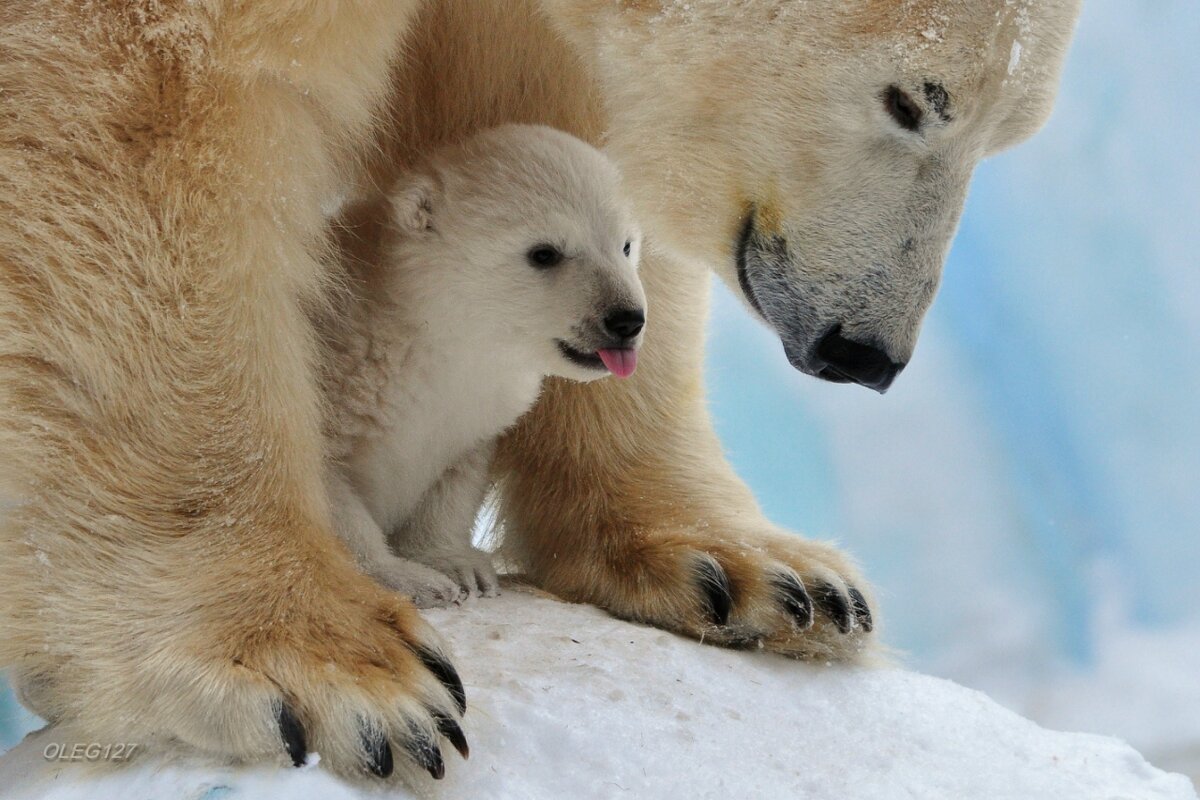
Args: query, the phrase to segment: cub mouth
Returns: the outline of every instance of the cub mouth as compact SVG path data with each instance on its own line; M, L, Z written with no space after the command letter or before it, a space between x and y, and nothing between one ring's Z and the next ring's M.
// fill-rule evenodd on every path
M637 363L637 349L628 347L611 347L589 352L578 349L562 340L554 340L560 352L568 361L584 368L599 371L608 371L620 378L626 378L633 374Z
M569 361L579 366L590 369L603 370L607 369L597 352L584 352L573 347L562 340L556 340L556 344L561 354Z

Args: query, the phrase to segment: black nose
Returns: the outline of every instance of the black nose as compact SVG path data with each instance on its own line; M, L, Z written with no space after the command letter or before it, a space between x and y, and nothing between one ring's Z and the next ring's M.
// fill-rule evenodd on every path
M622 338L632 338L637 336L643 329L645 322L644 312L639 309L621 309L609 313L604 320L604 325L608 332Z
M853 382L884 393L905 365L893 362L884 351L874 346L853 341L841 336L841 325L836 325L824 335L818 344L816 351L817 357L826 363L818 373L819 377L834 382Z

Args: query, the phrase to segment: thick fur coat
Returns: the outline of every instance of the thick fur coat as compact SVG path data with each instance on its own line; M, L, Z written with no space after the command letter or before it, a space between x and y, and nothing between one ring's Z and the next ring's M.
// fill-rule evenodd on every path
M334 535L323 482L323 441L311 310L323 302L330 252L329 215L345 201L375 191L431 148L501 122L543 122L604 146L621 168L647 237L641 272L653 318L633 380L554 386L498 453L507 552L543 588L706 641L821 659L854 659L871 650L873 621L866 584L840 551L775 528L725 462L703 405L701 367L709 272L715 269L776 332L791 363L814 375L884 388L909 359L976 162L1034 132L1049 110L1079 0L424 0L196 0L17 0L0 4L0 490L0 655L35 712L79 729L82 740L180 742L218 755L285 762L316 748L335 771L389 775L398 763L442 774L442 743L464 750L461 685L434 633L409 603L361 575Z
M425 606L455 602L471 594L493 595L498 586L490 555L471 546L474 523L488 487L488 473L496 439L533 405L547 375L585 382L634 367L645 320L645 298L636 273L640 238L614 166L594 148L564 133L542 126L504 125L437 151L406 175L382 204L384 234L375 240L361 216L380 206L353 207L344 217L344 294L316 323L329 351L325 370L330 466L329 490L335 528L367 574Z

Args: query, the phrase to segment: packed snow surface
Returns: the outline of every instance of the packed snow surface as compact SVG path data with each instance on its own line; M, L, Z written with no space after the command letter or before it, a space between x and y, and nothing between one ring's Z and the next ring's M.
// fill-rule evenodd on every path
M949 682L899 670L804 665L762 653L721 651L654 629L618 621L591 607L566 604L510 588L501 597L427 614L450 643L466 685L470 705L465 724L473 755L464 763L450 752L444 781L409 775L409 786L351 785L332 777L317 764L301 768L236 768L182 757L147 754L119 771L45 760L46 747L66 741L60 731L36 733L0 759L0 797L96 800L269 800L344 800L367 797L602 798L919 798L923 800L1197 798L1188 779L1157 770L1123 742L1099 736L1050 732L1002 708L982 694Z

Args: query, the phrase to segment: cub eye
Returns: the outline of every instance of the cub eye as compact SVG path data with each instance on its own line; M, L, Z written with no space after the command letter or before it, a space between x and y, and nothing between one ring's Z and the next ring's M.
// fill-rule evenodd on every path
M626 257L630 256L631 252L631 241L625 241L623 248L623 253Z
M888 88L884 94L884 101L885 109L898 125L907 130L915 132L920 128L924 113L920 106L908 94L898 87L893 85Z
M553 267L561 263L564 257L561 251L552 245L536 245L528 251L527 256L528 261L534 266L540 268L548 268Z

